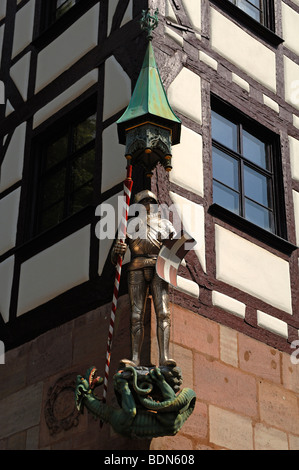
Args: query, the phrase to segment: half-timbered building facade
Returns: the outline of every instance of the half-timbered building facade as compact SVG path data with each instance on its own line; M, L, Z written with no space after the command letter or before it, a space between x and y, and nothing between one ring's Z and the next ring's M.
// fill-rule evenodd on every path
M299 41L299 0L0 0L0 77L3 96L0 110L0 338L4 351L0 374L0 448L7 449L268 449L299 449L299 250ZM184 384L194 389L198 397L195 412L177 437L142 441L127 440L77 414L72 399L74 377L95 363L103 373L113 287L114 268L109 257L117 227L101 227L104 208L109 204L117 210L126 168L125 147L119 143L116 123L128 106L144 58L146 40L139 23L143 9L159 8L159 24L152 41L159 72L171 106L181 121L181 140L172 149L172 171L168 173L159 165L150 180L136 167L133 173L133 194L147 187L157 194L160 204L175 205L184 226L198 244L189 252L179 274L185 281L183 290L170 289L172 316L171 352L183 372ZM127 295L125 258L115 330L111 366L115 368L129 347L129 308ZM147 305L147 331L144 348L144 360L156 364L154 315L149 301ZM100 237L98 232L105 229L108 237ZM112 381L109 398L113 401Z

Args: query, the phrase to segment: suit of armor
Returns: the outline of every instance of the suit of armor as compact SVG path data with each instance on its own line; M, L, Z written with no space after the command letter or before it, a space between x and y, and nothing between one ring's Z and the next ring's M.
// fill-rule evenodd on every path
M174 233L173 225L166 219L161 219L160 213L150 211L150 204L156 203L156 198L154 194L149 191L143 191L136 195L135 202L139 202L145 206L147 211L146 220L140 221L143 226L141 232L143 237L128 235L125 244L117 241L112 251L112 260L115 264L118 254L123 256L128 245L131 253L131 261L128 268L128 289L131 311L130 331L131 329L131 349L132 357L131 361L126 360L127 363L132 363L137 366L140 364L140 356L144 333L144 316L146 301L150 291L153 300L157 322L157 337L159 349L159 365L166 365L175 366L175 361L169 358L170 322L169 293L169 287L167 283L157 275L155 268L156 260L162 244L162 240L169 237L169 234Z

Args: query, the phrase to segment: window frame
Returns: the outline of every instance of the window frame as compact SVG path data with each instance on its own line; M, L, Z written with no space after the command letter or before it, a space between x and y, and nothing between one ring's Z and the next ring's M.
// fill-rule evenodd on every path
M271 45L276 47L283 42L282 38L276 34L275 29L275 19L274 0L263 0L263 8L265 16L264 18L265 22L260 22L256 20L244 11L229 0L210 0L210 2L218 7L223 11L229 14L239 22L246 27L255 34L266 41Z
M67 178L69 183L71 179L72 163L74 161L86 152L94 149L96 161L96 143L97 135L86 144L76 151L71 151L70 144L70 140L72 129L86 118L96 113L96 98L93 94L93 96L76 108L66 116L56 121L35 137L33 141L33 147L30 166L29 204L27 210L27 224L25 232L25 237L27 241L54 229L66 221L77 217L82 212L93 206L95 193L94 187L96 166L94 161L94 170L92 184L92 200L88 205L73 213L67 213L64 207L64 217L56 224L49 227L44 230L39 229L41 215L43 212L41 209L41 202L43 191L41 176L45 163L43 157L46 148L49 148L51 142L55 142L59 136L67 135L67 144L68 148L67 155L63 160L61 164L66 163ZM66 199L71 197L72 193L70 184L66 182L66 186L70 191L64 191L64 206L67 202ZM97 123L95 129L97 134Z
M260 135L263 139L271 148L272 169L271 167L273 186L273 211L275 219L275 225L276 231L274 233L252 222L241 215L237 214L214 202L209 206L209 213L214 216L273 247L287 254L298 248L287 240L287 231L282 166L280 136L271 131L256 121L247 116L242 112L212 94L211 99L211 112L215 111L234 123L239 122L256 136ZM212 158L213 140L211 135L211 162ZM213 166L211 164L211 175L213 180ZM211 183L211 190L213 193L213 181ZM216 149L220 147L219 144L215 144Z
M68 10L65 14L58 18L56 18L57 4L57 0L48 0L43 2L42 6L41 15L41 19L40 32L42 32L58 21L63 17L71 10L79 4L81 0L75 0L76 3Z

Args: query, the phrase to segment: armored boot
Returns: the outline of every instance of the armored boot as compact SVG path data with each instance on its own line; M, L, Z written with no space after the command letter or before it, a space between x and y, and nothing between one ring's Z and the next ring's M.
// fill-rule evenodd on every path
M167 283L163 280L155 273L151 285L153 300L155 308L157 323L157 337L159 349L159 365L162 365L172 367L176 366L176 363L173 359L169 358L170 326L171 324L170 318L169 297L168 293L169 287Z
M128 287L131 309L131 319L130 323L131 339L131 360L127 359L122 359L121 364L128 365L135 367L140 365L140 357L144 334L144 317L145 305L148 293L148 286L144 278L143 270L128 271Z

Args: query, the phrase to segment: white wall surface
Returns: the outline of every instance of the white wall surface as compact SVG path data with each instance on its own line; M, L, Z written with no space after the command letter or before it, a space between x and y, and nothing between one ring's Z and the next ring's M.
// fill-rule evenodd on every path
M211 8L211 45L213 49L232 63L244 71L253 78L274 92L276 91L276 66L275 53L256 39L251 36L240 27L236 25L213 8Z
M36 92L39 91L66 70L83 56L90 50L97 45L98 33L99 9L99 3L92 8L71 26L61 35L40 52L38 56L36 83Z
M271 305L288 313L292 314L291 292L290 281L289 263L264 249L217 225L215 226L216 266L216 278L238 288L266 302Z
M23 263L21 267L19 291L18 308L17 315L19 316L36 307L46 302L62 293L86 281L89 279L89 261L90 239L90 226L87 226L82 229L69 236Z

